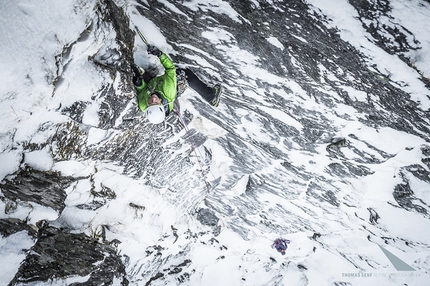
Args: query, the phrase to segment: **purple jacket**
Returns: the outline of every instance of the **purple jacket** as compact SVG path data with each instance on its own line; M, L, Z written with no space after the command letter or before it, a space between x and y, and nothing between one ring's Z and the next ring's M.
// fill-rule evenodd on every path
M289 240L283 239L276 239L272 245L272 248L276 248L277 251L282 253L282 255L285 255L285 252L288 247L287 244L291 243L290 242Z

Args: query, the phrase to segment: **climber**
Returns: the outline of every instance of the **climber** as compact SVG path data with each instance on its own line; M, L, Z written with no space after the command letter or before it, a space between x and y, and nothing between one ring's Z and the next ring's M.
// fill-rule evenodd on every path
M290 243L290 241L285 239L279 238L275 240L271 247L274 248L276 248L276 250L284 255L286 254L286 249L289 247L286 245Z
M178 95L182 93L187 84L213 106L217 107L219 103L220 97L222 92L222 88L220 84L210 87L203 83L190 69L177 69L168 56L153 45L149 45L147 50L148 54L156 55L165 69L164 75L156 76L149 72L145 72L142 68L133 64L132 66L133 76L133 82L136 87L138 95L138 104L141 111L145 112L147 119L154 124L158 124L164 121L165 117L169 115L174 106L174 102ZM180 89L178 93L178 88Z

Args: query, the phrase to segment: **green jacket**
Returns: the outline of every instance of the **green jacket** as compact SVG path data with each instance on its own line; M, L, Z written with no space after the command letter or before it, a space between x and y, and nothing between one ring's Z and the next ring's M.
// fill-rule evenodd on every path
M153 78L147 85L143 80L141 86L136 87L138 95L138 102L139 108L144 112L147 108L147 104L151 94L155 91L160 93L164 99L168 101L169 108L169 112L172 111L177 94L177 87L176 68L173 63L165 53L161 53L163 54L158 58L165 69L165 73L163 75Z

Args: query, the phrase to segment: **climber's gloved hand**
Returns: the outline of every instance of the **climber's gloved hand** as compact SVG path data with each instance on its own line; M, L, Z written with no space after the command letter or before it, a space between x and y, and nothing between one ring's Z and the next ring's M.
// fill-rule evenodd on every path
M133 74L133 82L135 86L141 86L142 84L142 82L144 71L143 69L134 64L131 65L131 66Z
M157 47L153 45L149 45L147 51L150 54L154 55L158 57L160 57L162 53Z

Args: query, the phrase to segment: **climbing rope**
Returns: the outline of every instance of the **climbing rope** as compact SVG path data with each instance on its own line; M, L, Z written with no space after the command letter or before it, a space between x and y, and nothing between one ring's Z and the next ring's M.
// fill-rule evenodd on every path
M175 101L174 106L174 110L176 114L177 114L179 118L181 123L186 131L187 135L193 150L195 154L201 169L202 177L205 183L207 190L208 193L210 193L210 185L206 178L204 174L204 170L203 166L202 161L204 161L204 158L199 149L198 149L196 144L185 121L179 111ZM210 167L206 162L206 166L209 170L211 168ZM200 154L197 154L197 150L198 152Z

